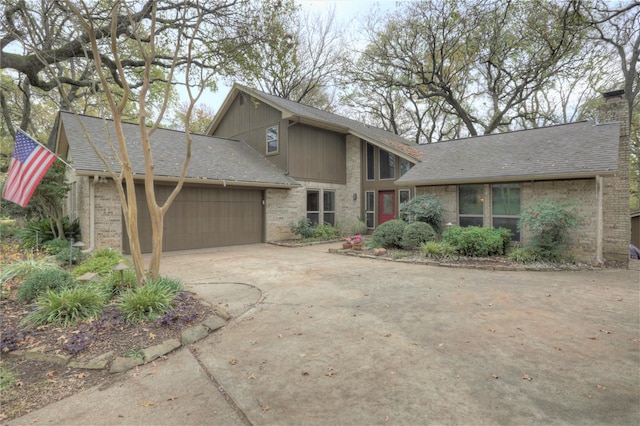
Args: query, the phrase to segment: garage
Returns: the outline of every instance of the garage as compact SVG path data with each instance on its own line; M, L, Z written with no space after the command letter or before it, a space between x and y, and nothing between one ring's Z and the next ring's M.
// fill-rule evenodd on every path
M185 186L171 205L164 219L163 251L184 250L259 243L263 242L264 218L262 201L263 197L263 190L215 187L202 185L200 186ZM136 185L136 192L139 205L138 217L141 248L144 254L152 251L151 239L152 231L143 185ZM156 196L160 205L168 198L173 186L168 185L156 185ZM123 229L123 252L130 254L128 237L125 229Z

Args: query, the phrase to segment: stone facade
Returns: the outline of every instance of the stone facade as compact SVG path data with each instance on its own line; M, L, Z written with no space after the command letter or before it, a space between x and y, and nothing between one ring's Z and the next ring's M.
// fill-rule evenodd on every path
M307 190L335 191L336 208L335 213L336 226L344 232L350 232L351 224L356 221L361 213L359 199L361 191L361 170L360 139L349 134L346 141L347 171L345 185L319 182L301 182L301 187L292 189L269 189L265 190L266 206L266 232L265 241L270 242L296 238L290 231L291 224L306 216L306 204Z
M73 196L67 200L67 211L76 213L80 223L83 240L87 248L93 243L94 249L107 248L122 250L122 232L123 226L120 200L114 181L102 178L96 181L92 178L85 176L76 176L73 185ZM93 197L94 213L92 218L91 209L92 186L93 188ZM75 208L70 205L75 202Z
M622 93L618 92L613 96L605 93L606 103L598 111L599 122L613 122L618 121L620 125L620 140L618 156L618 170L614 177L603 177L604 213L603 248L604 260L611 260L628 264L629 254L629 246L631 231L630 209L629 205L630 191L630 137L626 103Z

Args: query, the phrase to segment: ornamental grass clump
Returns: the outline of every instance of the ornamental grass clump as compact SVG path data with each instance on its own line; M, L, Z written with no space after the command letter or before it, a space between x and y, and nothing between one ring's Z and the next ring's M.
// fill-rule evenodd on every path
M35 303L35 310L28 314L23 321L23 324L27 326L37 326L50 323L65 326L71 325L81 320L85 320L98 317L102 311L106 303L106 299L103 293L91 286L76 286L78 287L66 288L57 291L47 290L45 294L39 296Z
M180 290L179 281L161 278L149 282L142 286L138 286L126 291L118 298L117 305L119 310L127 322L136 322L142 320L151 320L163 315L170 311L173 307L174 301Z
M36 273L45 271L60 270L59 266L49 259L43 258L32 258L24 260L17 260L7 265L3 265L0 274L0 282L4 283L5 282L14 279L24 279Z

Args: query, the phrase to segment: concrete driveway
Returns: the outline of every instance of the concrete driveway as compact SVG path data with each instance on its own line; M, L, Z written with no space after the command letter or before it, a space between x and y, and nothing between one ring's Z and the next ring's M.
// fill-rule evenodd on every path
M142 370L115 387L88 391L11 422L24 425L40 418L40 423L161 424L341 424L638 424L640 417L640 272L612 270L573 272L497 272L424 266L334 255L326 251L335 244L298 248L257 245L199 251L169 253L163 257L163 274L179 277L207 301L223 306L236 317L224 328L188 348L182 348L165 361Z

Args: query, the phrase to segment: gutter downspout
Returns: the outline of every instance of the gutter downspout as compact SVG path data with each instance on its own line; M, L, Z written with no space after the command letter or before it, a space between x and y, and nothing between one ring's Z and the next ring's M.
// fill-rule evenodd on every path
M90 183L90 247L82 252L86 254L90 253L94 250L95 244L95 186L99 181L98 175L94 175L93 179Z
M603 201L604 203L603 194L603 180L602 176L598 175L596 177L596 259L597 263L602 264L604 263L603 256L603 238L604 232Z

